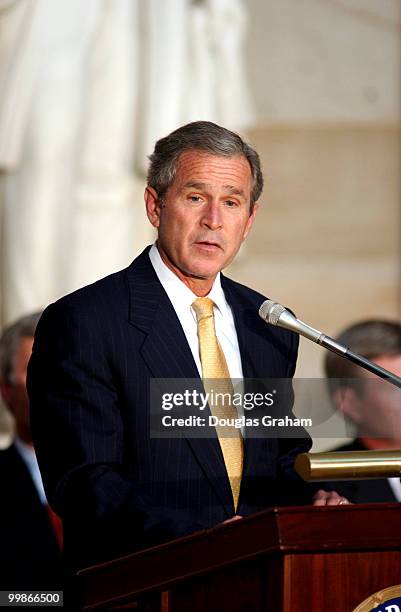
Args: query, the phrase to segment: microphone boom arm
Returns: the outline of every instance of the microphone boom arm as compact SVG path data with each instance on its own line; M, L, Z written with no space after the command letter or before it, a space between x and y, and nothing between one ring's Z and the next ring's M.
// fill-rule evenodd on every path
M266 322L295 332L318 344L344 358L386 380L397 387L401 389L401 379L389 371L375 364L369 360L355 353L345 346L318 330L306 324L298 319L288 310L281 305L270 300L266 300L262 304L259 310L260 317Z

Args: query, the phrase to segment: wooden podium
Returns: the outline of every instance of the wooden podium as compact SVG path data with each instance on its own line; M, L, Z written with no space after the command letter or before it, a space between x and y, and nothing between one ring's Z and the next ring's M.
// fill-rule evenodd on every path
M260 612L350 612L366 598L378 590L401 583L401 504L369 504L325 507L296 507L274 508L265 512L106 563L82 570L78 574L84 609L133 609L146 612Z

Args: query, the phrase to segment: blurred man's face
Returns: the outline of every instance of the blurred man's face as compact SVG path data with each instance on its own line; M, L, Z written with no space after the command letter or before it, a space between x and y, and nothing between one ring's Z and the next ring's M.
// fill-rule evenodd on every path
M178 161L176 176L161 203L156 192L149 186L145 193L148 215L151 222L158 230L158 248L164 262L179 278L191 288L200 279L209 290L218 272L230 263L248 234L253 223L257 207L250 213L252 180L251 170L248 162L244 156L225 157L192 150L183 152Z
M401 444L401 390L393 385L366 371L362 371L360 375L361 379L366 382L361 393L357 393L353 390L347 390L348 396L342 406L342 410L358 425L358 437L382 439L391 439ZM372 360L378 365L401 377L401 354L393 356L379 356Z
M2 383L1 389L4 400L15 419L17 434L23 441L29 444L32 442L29 419L29 402L26 387L26 381L27 367L32 351L33 341L33 337L23 337L19 342L15 356L14 367L10 383Z

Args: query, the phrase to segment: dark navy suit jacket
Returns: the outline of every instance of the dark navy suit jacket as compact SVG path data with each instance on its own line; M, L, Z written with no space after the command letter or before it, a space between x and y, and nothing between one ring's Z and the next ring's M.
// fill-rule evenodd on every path
M389 502L396 502L397 500L391 487L387 479L382 477L382 479L364 480L340 481L330 482L328 488L332 488L340 494L346 497L353 503L366 503ZM356 439L352 443L333 449L338 452L346 452L353 451L368 450L361 442L360 440Z
M1 590L47 590L62 589L63 583L61 556L48 514L40 499L28 469L16 447L13 443L9 448L0 451L0 488L1 492L0 513L0 545L1 557L0 586Z
M149 437L149 382L152 377L200 378L192 354L176 314L153 269L146 249L128 268L69 295L48 307L39 323L28 373L33 436L48 498L64 522L65 549L76 567L145 547L215 525L233 516L234 511L231 491L218 439L158 439ZM243 476L237 513L246 516L274 505L310 502L310 491L293 475L293 456L310 448L310 439L306 437L294 440L246 439ZM257 315L263 296L222 276L222 287L233 311L241 355L244 378L293 377L299 339L293 333L266 325Z

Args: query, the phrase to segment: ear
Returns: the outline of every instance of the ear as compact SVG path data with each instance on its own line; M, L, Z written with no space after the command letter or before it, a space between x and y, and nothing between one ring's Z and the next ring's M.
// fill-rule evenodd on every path
M347 387L343 387L336 389L333 395L333 401L338 410L355 423L358 424L362 422L363 417L361 409L361 399L354 389Z
M155 228L158 228L160 224L160 210L161 212L160 200L157 193L153 187L147 186L144 193L144 197L146 208L147 215L150 222Z
M259 204L255 203L253 207L252 213L249 215L245 229L242 241L245 241L250 231L256 216L257 212L259 208Z

